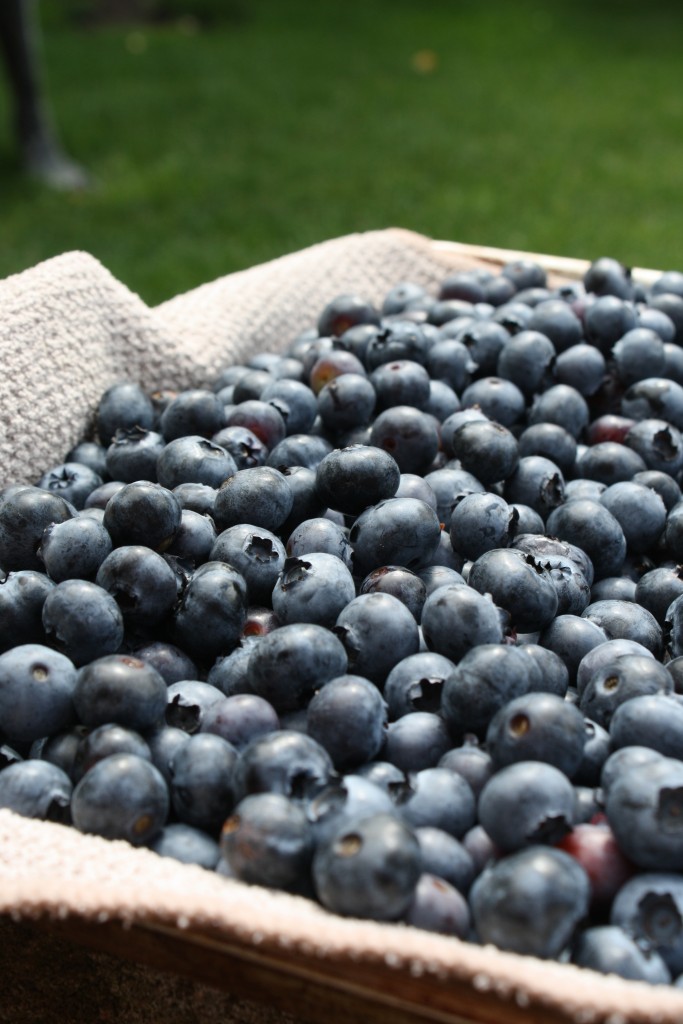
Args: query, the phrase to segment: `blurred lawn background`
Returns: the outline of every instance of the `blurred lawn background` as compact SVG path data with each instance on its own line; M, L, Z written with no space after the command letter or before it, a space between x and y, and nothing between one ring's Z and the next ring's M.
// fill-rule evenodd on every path
M150 305L227 273L341 234L399 224L435 237L479 244L589 258L610 254L631 265L683 269L683 10L678 0L250 0L40 0L41 52L52 111L67 149L94 175L95 187L81 194L54 194L22 179L14 152L6 90L0 90L0 278L70 249L86 249Z

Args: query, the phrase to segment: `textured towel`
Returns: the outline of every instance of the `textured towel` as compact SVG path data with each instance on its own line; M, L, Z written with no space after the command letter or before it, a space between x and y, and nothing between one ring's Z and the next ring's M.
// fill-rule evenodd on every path
M307 900L249 887L120 843L110 843L61 826L25 820L0 811L0 912L17 921L121 922L187 938L189 944L270 965L290 962L293 973L368 1000L376 996L438 1021L575 1021L579 1024L678 1024L683 1018L683 991L607 978L572 966L510 955L402 926L338 919ZM409 232L393 229L333 240L255 268L231 275L150 309L88 254L68 253L0 283L0 349L3 359L0 382L2 482L33 481L91 429L99 395L113 381L132 378L149 388L207 384L222 367L257 350L282 350L300 330L314 323L323 304L340 292L356 292L377 302L392 284L409 279L433 288L450 269L498 265L519 254L434 242ZM128 1015L127 1022L164 1019L171 1024L187 1019L171 999L145 1016ZM48 1020L46 1006L23 1015L0 1004L0 1021ZM582 274L585 262L545 260L561 279ZM11 970L11 949L5 941L2 956L5 971ZM331 1019L321 1003L319 1019ZM233 1020L252 1020L246 1010ZM206 1008L202 1020L218 1019ZM297 994L293 994L290 1007L297 1013ZM358 1019L374 1019L372 1009Z
M152 309L120 283L94 257L77 251L60 256L0 282L0 352L3 358L0 379L0 483L34 482L42 472L61 461L71 447L92 430L94 410L104 389L122 378L135 380L148 389L207 385L223 367L257 351L282 350L301 330L314 324L324 304L341 292L356 292L378 303L390 286L406 278L432 288L452 269L500 265L507 256L499 250L485 250L482 257L471 247L434 243L419 235L396 228L335 239L253 268L218 279ZM585 265L573 260L559 263L559 272L580 271Z

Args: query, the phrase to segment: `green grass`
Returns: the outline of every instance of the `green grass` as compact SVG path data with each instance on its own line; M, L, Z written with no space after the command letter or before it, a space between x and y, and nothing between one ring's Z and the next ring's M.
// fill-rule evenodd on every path
M681 188L683 161L683 93L680 88L681 15L678 2L618 0L420 0L243 0L244 19L220 21L192 33L184 24L113 26L89 30L50 25L42 46L53 110L68 148L92 171L97 187L84 195L54 195L22 180L14 161L5 93L0 99L0 278L69 249L86 249L151 304L210 279L336 235L393 225L466 242L592 258L606 253L638 266L683 267ZM419 51L432 51L437 65L429 73L417 70L413 59Z

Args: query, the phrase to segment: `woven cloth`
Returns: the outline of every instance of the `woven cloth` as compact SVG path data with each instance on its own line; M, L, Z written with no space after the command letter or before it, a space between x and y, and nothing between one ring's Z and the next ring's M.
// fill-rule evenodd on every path
M0 379L0 481L29 483L61 460L75 443L91 433L98 400L105 388L122 379L135 380L147 389L195 387L210 384L221 368L260 350L282 351L302 329L312 326L324 304L336 295L351 291L378 303L390 286L406 278L433 289L449 270L494 264L497 256L482 259L457 247L436 244L421 236L398 228L337 238L219 279L151 309L92 256L81 252L66 253L0 282L0 352L3 358Z
M336 239L223 278L151 309L87 253L68 253L0 282L0 349L2 353L0 443L3 482L33 481L91 429L98 398L105 388L119 379L136 379L146 388L197 386L209 382L222 367L258 350L281 350L304 328L313 325L324 303L341 292L356 292L378 303L389 286L406 279L434 288L449 270L501 263L501 254L439 244L404 230L392 229ZM298 963L378 964L398 978L411 977L427 996L431 979L448 980L482 997L492 992L530 1020L554 1019L560 1011L579 1024L678 1024L683 1018L683 991L605 977L571 966L512 955L405 927L336 918L305 899L249 887L120 843L110 843L62 826L22 819L4 810L0 814L0 913L15 921L78 920L86 922L118 921L159 926L181 934L206 933L257 958L261 950L285 951ZM464 1020L465 1014L455 1005L441 1009L436 1019ZM32 1019L0 1005L0 1020ZM161 1016L175 1024L170 1003ZM485 1009L471 1019L494 1020ZM12 950L3 949L5 972ZM34 1019L47 1020L44 1006ZM571 276L578 266L560 267Z

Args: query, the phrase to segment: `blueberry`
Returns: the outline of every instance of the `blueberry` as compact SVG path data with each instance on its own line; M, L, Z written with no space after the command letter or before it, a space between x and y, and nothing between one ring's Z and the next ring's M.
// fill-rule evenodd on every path
M375 418L370 433L370 443L392 455L402 472L424 473L431 464L439 449L439 433L436 423L430 415L408 405L396 405L383 411Z
M473 360L467 347L460 338L444 337L431 347L428 354L426 366L432 379L448 384L456 395L460 394L469 383L477 364Z
M400 481L400 469L395 459L380 448L358 444L331 452L319 464L316 471L316 485L318 493L325 505L348 514L357 514L367 507L394 496Z
M409 786L403 790L397 801L397 809L403 820L415 828L431 827L439 829L460 840L476 821L476 800L470 785L464 777L446 768L435 766L423 768L409 775Z
M318 318L317 327L320 336L339 336L351 328L359 324L379 324L379 313L373 304L366 299L354 293L341 293L325 305Z
M655 545L664 529L666 520L666 509L663 501L657 493L641 484L626 481L607 487L600 497L600 502L613 514L620 523L630 551L645 552Z
M477 937L483 943L490 943L501 949L542 958L557 958L570 943L576 928L587 913L590 893L590 883L585 872L572 857L560 850L534 845L502 858L489 867L475 880L470 893L470 905Z
M417 623L408 608L397 598L385 593L376 592L361 595L350 601L338 616L334 630L342 645L348 658L348 668L351 673L364 676L381 687L389 673L404 657L417 653L419 646L419 633Z
M301 466L315 470L324 457L333 450L333 446L323 437L314 434L296 433L288 436L273 448L267 459L267 465L282 471L288 467Z
M566 665L560 656L554 651L534 643L520 645L521 649L540 669L540 679L536 680L532 674L530 678L529 692L541 692L552 693L563 698L566 694L569 684L569 675Z
M217 735L209 733L194 734L176 751L169 764L171 780L169 789L173 808L179 819L185 823L204 830L216 837L225 820L232 811L236 801L235 769L239 753L228 741Z
M511 851L530 845L540 843L554 844L570 830L574 822L575 797L573 787L565 773L553 765L546 762L520 760L499 769L485 785L478 799L479 821L497 846L502 850ZM505 813L505 807L515 806L514 816Z
M578 569L575 562L570 559L558 554L546 554L539 561L548 574L558 596L557 614L571 614L580 615L588 605L603 581L595 584L592 591L583 572Z
M43 564L37 553L45 529L55 523L59 523L72 518L76 513L75 508L61 495L36 487L25 486L0 496L0 567L7 572L32 569L42 571Z
M367 368L370 372L381 365L399 359L409 359L422 364L426 363L433 340L426 325L414 322L409 319L400 317L382 325L382 329L369 336L363 359Z
M528 421L530 425L543 422L548 422L561 426L576 439L580 437L588 425L590 416L587 402L583 395L576 389L565 384L556 384L536 396L529 411Z
M74 789L71 804L72 822L80 832L92 833L111 839L124 839L136 846L145 845L162 829L167 820L169 809L168 789L162 775L149 761L132 754L120 753L104 758L86 773Z
M632 601L613 600L596 601L587 606L582 613L582 617L591 621L602 628L610 639L627 639L637 642L658 657L662 653L663 641L662 628L649 611Z
M177 752L189 740L189 734L183 730L169 725L163 725L158 728L147 733L146 740L152 762L159 771L169 786L171 781L171 763Z
M384 744L387 718L385 703L377 687L364 677L352 675L343 675L327 682L312 698L307 708L307 732L328 751L336 768L341 771L347 771L370 761L378 755Z
M506 479L503 493L508 503L521 503L529 506L544 520L563 503L565 482L562 472L556 463L540 455L528 455L520 458L512 472Z
M275 401L267 402L255 397L250 399L238 394L244 386L244 380L236 386L235 400L236 404L225 410L225 426L230 427L241 427L250 430L262 443L269 452L274 449L287 437L287 428L284 414L285 410L280 411ZM263 375L263 383L267 385L272 378L268 373ZM265 389L259 388L259 394Z
M659 755L650 761L624 770L612 782L606 795L606 809L607 817L621 849L634 864L647 871L681 871L683 867L683 844L681 840L683 821L681 806L683 799L683 766L679 760ZM642 701L652 699L640 697L633 700Z
M661 956L674 976L683 972L683 879L680 875L661 871L644 871L627 881L616 895L610 911L610 923L622 928L638 942L655 951Z
M347 673L347 653L340 639L330 630L318 624L306 623L295 623L282 626L261 638L251 651L248 668L248 681L253 692L270 702L278 714L294 711L306 706L315 691L331 679Z
M613 749L632 746L636 743L650 747L665 756L683 760L683 705L671 694L669 682L665 680L661 685L661 689L653 693L641 692L618 706L613 713L609 729Z
M629 300L633 294L633 288L630 269L615 259L608 257L601 257L593 261L583 276L583 280L586 290L600 296L609 295Z
M680 430L683 426L683 387L675 381L668 379L663 374L642 379L630 386L623 396L621 403L622 414L635 420L654 418L664 419Z
M124 631L123 616L115 600L105 589L90 581L71 579L61 582L49 591L42 608L42 619L44 628L52 644L73 661L76 666L84 665L95 658L116 653L123 643Z
M106 447L98 442L94 441L81 441L69 450L64 460L66 463L73 462L79 463L87 466L91 469L103 479L108 475L113 476L107 469L106 462L106 455L107 451Z
M441 712L452 734L461 737L468 733L484 734L496 712L510 700L527 692L532 670L526 655L517 648L499 643L480 643L465 654L458 662L454 670L446 679L443 687Z
M576 707L553 693L531 692L511 700L496 713L489 724L486 735L486 747L496 769L521 761L539 761L553 765L572 780L582 761L586 737L584 718Z
M502 275L510 280L514 285L517 291L533 287L545 287L547 280L546 272L537 262L525 257L511 260L504 264L501 270Z
M228 653L236 646L246 619L247 599L247 586L243 576L230 565L222 561L211 560L198 567L193 573L172 615L173 639L181 648L198 661L211 663L221 654Z
M522 632L538 631L553 621L558 609L558 594L549 574L542 563L529 554L510 548L493 548L479 556L472 566L468 578L469 585L482 594L490 594L495 604L508 612L512 626Z
M286 542L286 553L291 557L300 557L315 552L324 552L337 557L350 569L352 568L352 549L348 537L348 530L328 517L318 516L304 520L294 527Z
M39 557L44 564L47 573L56 583L73 578L94 580L100 566L112 549L111 537L103 524L88 516L79 516L49 525L44 532L38 550Z
M207 673L207 682L222 692L226 696L252 692L248 679L248 663L252 648L258 637L243 637L235 648L227 655L218 657Z
M572 387L585 397L589 397L599 392L606 375L606 361L599 349L593 345L583 342L578 342L558 354L553 369L554 378L557 382Z
M454 668L453 661L435 652L419 652L402 659L387 675L383 690L388 709L389 718L393 720L416 711L436 712L440 709L441 696L444 680Z
M424 411L428 413L441 423L460 408L460 402L454 389L442 380L430 379L428 400L424 406Z
M274 587L285 565L286 557L284 545L277 535L264 527L254 525L249 522L244 522L223 530L216 538L210 552L210 559L231 564L241 575L246 583L250 604L269 604Z
M181 506L176 496L169 490L160 485L146 481L136 481L125 486L112 495L105 508L104 525L112 538L114 546L140 544L158 551L164 551L170 546L181 524Z
M101 444L108 446L117 430L138 427L145 429L152 429L154 425L154 407L151 399L138 384L131 381L122 381L113 385L104 392L100 399L97 411L97 431Z
M372 382L362 374L346 373L333 379L320 390L317 399L317 411L325 427L334 433L338 433L355 428L369 425L377 404L377 395ZM429 393L429 382L427 382L427 396Z
M21 570L3 575L0 571L0 652L17 645L27 643L44 643L46 639L42 618L43 607L47 594L56 586L44 573L32 570Z
M181 514L181 522L172 544L167 550L167 555L181 559L189 565L193 567L199 566L210 559L212 550L217 534L213 520L210 515L200 513L184 507Z
M477 799L485 784L494 772L493 762L491 756L479 743L477 737L473 734L465 734L462 744L450 748L439 760L437 767L445 768L465 778Z
M316 397L310 387L300 381L289 378L280 378L272 381L261 391L260 400L274 406L283 418L287 435L304 433L310 430L321 407L320 400L316 401ZM345 391L344 382L340 378L335 381ZM330 382L330 388L335 382Z
M130 656L114 654L95 659L80 669L77 676L73 695L73 699L80 721L87 726L98 726L107 723L115 723L142 732L162 722L165 714L167 701L167 688L163 679L152 666Z
M494 421L504 427L509 428L520 422L525 414L526 407L524 395L514 382L506 380L496 376L486 376L473 381L460 395L463 408L478 407L490 421Z
M302 889L302 880L307 879L314 850L312 828L301 806L281 793L258 793L246 797L237 805L222 827L220 839L220 848L222 855L230 865L236 877L244 882L282 890L296 891Z
M69 810L73 787L68 775L59 767L45 760L29 759L11 763L0 772L0 808L7 809L21 816L67 824L70 819Z
M440 522L433 508L419 498L390 498L369 507L357 517L348 536L353 548L353 560L355 572L364 576L376 568L386 565L399 565L412 569L428 563L439 543L441 531Z
M293 496L286 478L281 472L269 466L259 466L248 469L241 470L229 477L218 490L214 508L214 518L219 532L244 522L275 532L285 521L292 510Z
M176 576L173 570L160 554L142 545L125 545L113 549L102 562L96 575L96 583L116 600L126 624L137 626L150 626L165 619L175 604L177 596Z
M548 533L583 548L592 561L597 578L619 574L626 555L626 540L620 523L607 508L598 502L587 499L575 499L565 503L551 512L546 524Z
M472 588L459 583L450 583L436 588L427 596L422 612L422 631L427 648L457 663L468 651L482 644L496 644L503 640L503 625L500 611L488 595L480 594Z
M405 923L425 930L458 937L464 939L468 937L471 923L469 907L463 895L446 880L423 871L418 881L413 900L405 915Z
M204 717L207 712L214 704L222 702L224 695L222 691L211 683L195 680L181 680L168 686L167 691L167 705L165 715L165 720L168 725L181 729L189 734L194 734L201 729Z
M629 639L615 639L606 641L589 650L582 659L578 667L576 679L579 697L582 695L592 675L606 665L626 655L645 656L654 660L653 653L639 643Z
M555 347L549 337L537 330L528 329L519 332L505 344L499 355L497 363L497 373L499 377L513 382L528 399L536 393L545 389L551 378L551 371L556 355Z
M380 813L395 814L395 800L393 787L406 786L405 778L401 772L384 762L368 762L356 770L334 779L311 799L306 806L306 815L313 828L313 834L316 845L327 843L341 830L357 819ZM375 772L383 767L392 769L398 774L395 783L386 775L378 778L366 773L371 767Z
M665 360L664 343L655 331L646 327L636 327L624 334L612 348L612 356L620 382L627 387L645 379L662 375L665 370Z
M38 487L60 495L76 509L82 509L87 498L93 490L102 485L103 481L100 475L87 466L75 463L63 463L53 467L44 473L37 482Z
M430 375L423 365L410 359L403 359L381 364L370 375L369 380L376 394L376 411L379 412L393 406L412 406L418 409L423 409L430 395Z
M628 432L625 439L625 444L638 454L644 462L647 469L665 472L676 478L683 468L683 437L678 429L665 420L658 418L647 418L636 423Z
M249 794L267 792L278 793L301 802L312 800L322 790L331 783L336 776L332 760L324 747L311 737L303 733L283 728L252 740L240 754L235 770L236 791L240 800Z
M160 433L137 426L126 428L119 428L114 435L110 445L106 450L105 463L106 472L111 479L128 483L143 479L157 483L157 462L167 443Z
M164 487L171 490L182 483L198 483L217 488L229 477L237 471L237 466L231 454L217 443L199 435L190 435L176 438L168 443L160 453L156 464L157 480Z
M486 420L473 420L463 422L452 433L446 432L445 448L452 457L458 460L463 469L474 474L481 483L487 485L508 479L515 470L519 460L518 444L513 434L502 424Z
M609 639L604 629L595 622L577 615L566 613L557 616L540 634L538 641L541 646L549 648L563 660L568 671L570 687L575 685L579 663L589 651Z
M171 822L164 826L160 833L149 843L149 848L161 856L168 857L186 864L194 864L209 870L214 870L219 862L220 850L217 841L206 832L181 822Z
M450 748L452 741L447 727L439 714L426 711L411 711L390 723L387 730L382 756L405 772L419 772L424 769L435 767L442 756Z
M499 353L508 340L510 336L504 326L491 320L485 320L474 322L465 327L455 336L466 348L471 360L478 367L477 373L484 376L495 373Z
M199 435L205 438L211 438L224 424L224 406L213 392L203 389L190 389L178 393L166 406L160 418L159 429L167 442L189 435Z
M317 897L326 909L342 915L386 921L397 920L407 912L411 904L421 871L419 845L413 830L391 814L378 814L357 821L341 831L329 843L319 846L315 851L312 867L313 881Z
M358 595L377 592L386 593L399 599L408 609L419 624L426 593L426 586L417 574L408 569L401 566L383 566L374 570L363 580L358 589Z
M621 657L603 664L592 673L582 688L580 699L580 706L583 713L601 726L608 727L616 708L635 697L650 694L671 692L673 688L673 680L666 667L653 658L632 654L627 657ZM643 742L643 737L639 736L639 742Z
M73 760L70 773L75 782L80 781L84 774L105 757L120 753L130 753L152 762L151 750L139 732L116 724L107 723L86 731L80 738Z
M256 434L247 427L234 424L224 427L212 436L211 441L225 450L232 458L237 471L265 464L268 453L268 449Z
M419 493L399 496L410 496L424 500L434 508L444 529L449 529L453 510L458 502L471 493L486 493L484 486L467 471L447 465L429 472L424 478L419 477L429 489L429 493L423 496Z
M414 830L419 843L424 871L447 882L463 894L467 893L476 874L476 870L473 858L461 842L448 832L432 826L421 826Z
M75 714L73 700L76 683L76 668L68 657L41 644L27 644L17 646L0 655L0 719L3 735L11 742L25 742L62 731L74 722Z
M95 510L104 510L109 501L112 496L126 486L125 481L114 480L110 480L93 490L86 500L83 512ZM100 516L98 521L103 522L103 516Z
M264 367L247 367L246 372L239 377L234 383L232 391L232 408L227 411L222 389L218 395L226 413L225 422L227 422L227 415L229 411L233 411L239 406L254 402L259 403L261 394L271 381L273 377L269 370Z
M220 735L239 751L256 737L277 730L280 725L279 718L271 704L257 695L246 693L239 694L235 693L209 704L201 715L200 731Z
M417 301L427 299L427 293L424 287L412 281L408 280L394 285L385 293L381 307L382 316L395 315L400 313Z
M551 423L538 423L530 426L523 431L518 440L519 454L521 458L538 455L548 459L556 465L565 477L573 470L577 453L577 444L572 435L561 426Z
M614 925L603 925L585 929L578 936L571 953L571 961L581 967L585 967L606 974L617 975L627 979L643 981L652 984L670 984L671 976L664 961L660 955L634 938L621 927Z

